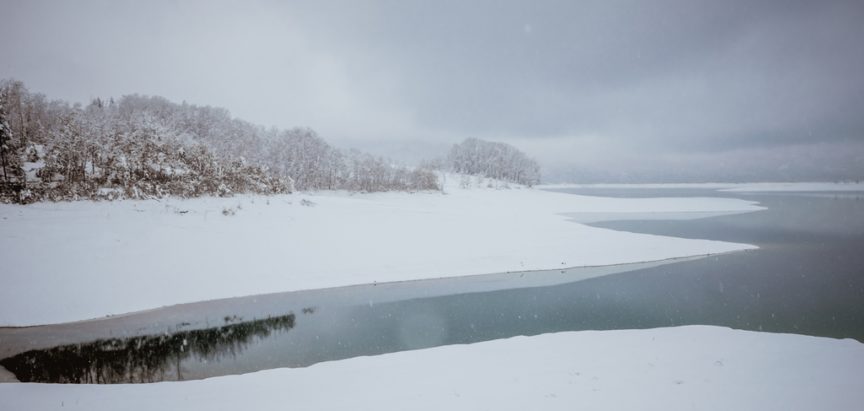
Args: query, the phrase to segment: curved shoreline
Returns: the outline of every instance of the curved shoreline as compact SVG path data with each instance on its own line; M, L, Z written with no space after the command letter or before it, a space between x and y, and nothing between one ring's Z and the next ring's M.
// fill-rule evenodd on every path
M621 232L572 223L572 212L587 215L602 211L616 218L649 214L663 218L691 217L760 210L752 201L702 198L664 199L610 199L521 189L509 190L454 190L445 195L426 193L343 196L338 194L216 199L171 200L170 204L141 202L47 204L36 208L0 206L4 236L0 234L0 248L8 252L6 287L0 288L0 323L9 326L65 323L192 302L265 294L276 290L287 291L328 289L341 286L551 269L604 266L718 253L753 248L749 245ZM243 210L228 218L211 211L229 205ZM32 250L47 250L49 258L31 258ZM295 204L308 197L314 200L315 208Z
M382 304L412 299L551 286L576 282L607 276L730 253L713 254L672 258L654 261L576 267L548 270L531 270L500 273L351 285L321 289L290 291L191 302L110 316L70 322L16 327L0 327L0 358L10 357L25 351L61 345L82 343L102 339L120 337L124 338L182 330L187 331L207 328L219 323L223 317L230 316L251 319L302 311L306 308L326 304L346 305L371 303Z

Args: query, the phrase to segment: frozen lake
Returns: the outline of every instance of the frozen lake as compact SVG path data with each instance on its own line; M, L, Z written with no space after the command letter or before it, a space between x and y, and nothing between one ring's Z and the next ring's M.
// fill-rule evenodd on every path
M112 382L193 379L280 367L300 367L324 361L443 345L470 343L514 336L574 330L647 328L694 324L718 325L751 330L793 333L864 340L864 226L864 197L859 194L822 193L754 194L668 189L569 189L573 193L621 197L718 196L758 200L768 211L687 221L620 221L593 224L618 230L756 244L759 250L668 263L518 273L360 286L259 296L183 305L121 317L63 325L0 330L0 356L14 356L1 362L23 380Z

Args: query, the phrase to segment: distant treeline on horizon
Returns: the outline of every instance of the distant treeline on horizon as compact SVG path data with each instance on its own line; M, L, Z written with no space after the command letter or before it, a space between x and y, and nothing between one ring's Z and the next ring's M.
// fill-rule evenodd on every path
M93 99L87 106L48 99L43 94L32 93L19 81L3 79L0 83L0 199L7 202L27 203L45 200L156 198L167 196L192 197L207 195L227 196L236 193L276 194L302 190L345 190L362 192L440 190L437 169L482 176L530 186L539 182L539 166L517 149L505 144L468 139L452 148L447 158L427 161L417 168L395 165L392 161L355 150L341 150L330 145L309 128L276 129L259 126L232 117L227 109L174 103L157 96L126 95L116 100Z

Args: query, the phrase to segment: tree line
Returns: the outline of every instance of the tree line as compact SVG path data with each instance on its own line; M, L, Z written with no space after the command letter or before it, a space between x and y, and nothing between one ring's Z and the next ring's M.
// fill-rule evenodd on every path
M447 164L451 170L457 173L481 176L498 180L531 186L540 183L540 168L538 163L513 146L503 143L486 141L474 138L470 138L452 147L447 157Z
M157 96L126 95L116 100L95 98L87 106L49 99L42 94L30 92L19 80L1 80L0 85L0 201L24 203L46 200L157 198L168 196L191 197L206 195L228 196L237 193L273 194L304 190L396 191L441 190L435 171L444 170L496 179L530 186L539 182L539 165L513 146L471 138L453 146L446 158L415 167L395 166L392 161L355 150L344 150L333 147L309 128L278 129L261 127L232 117L227 109L172 102Z
M115 100L94 99L86 106L48 99L42 94L30 93L20 81L4 80L0 82L0 196L4 201L25 203L43 200L145 198L172 196L228 195L244 192L267 194L306 190L336 189L357 191L440 190L436 174L431 170L393 165L391 161L354 150L347 151L334 148L308 128L278 129L261 127L232 117L226 109L172 102L160 97L128 95Z

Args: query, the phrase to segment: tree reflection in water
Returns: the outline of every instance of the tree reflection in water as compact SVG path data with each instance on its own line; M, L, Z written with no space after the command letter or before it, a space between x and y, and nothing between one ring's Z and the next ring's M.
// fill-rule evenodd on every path
M15 375L20 382L66 383L139 383L183 379L180 363L191 356L199 360L217 360L227 355L234 355L245 349L253 338L265 338L275 331L288 331L295 326L295 315L291 313L286 315L229 324L218 327L120 339L116 338L97 340L89 343L65 345L43 350L33 350L0 360L0 364ZM236 317L226 317L226 322L239 319Z

